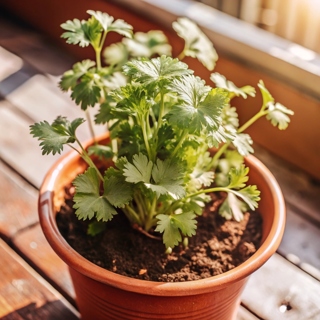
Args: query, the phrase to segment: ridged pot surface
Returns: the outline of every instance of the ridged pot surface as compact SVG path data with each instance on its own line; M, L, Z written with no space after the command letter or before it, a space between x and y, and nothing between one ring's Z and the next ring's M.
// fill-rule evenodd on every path
M205 279L193 281L173 283L166 283L141 280L125 277L106 270L88 261L71 248L58 230L55 217L59 206L63 200L64 188L76 175L84 170L85 166L77 153L70 152L55 163L47 175L40 190L39 203L39 214L41 226L48 241L55 251L68 265L75 289L78 306L83 320L96 320L111 319L117 320L160 319L231 320L235 318L240 302L240 297L248 277L252 273L264 264L278 248L283 234L285 223L285 204L280 188L270 171L258 160L251 155L245 160L250 169L250 184L256 184L261 192L261 200L259 204L259 210L263 219L263 233L261 246L254 255L241 265L223 274ZM108 139L107 135L100 139Z

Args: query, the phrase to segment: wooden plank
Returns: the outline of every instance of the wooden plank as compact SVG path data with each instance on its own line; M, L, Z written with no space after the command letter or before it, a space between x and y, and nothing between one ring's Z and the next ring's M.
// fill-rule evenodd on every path
M311 219L317 221L320 227L320 185L311 179L310 175L273 154L269 152L259 145L255 144L254 147L255 151L254 155L262 161L266 165L276 178L283 192L286 202L297 209L303 214L307 215ZM319 168L320 170L320 163Z
M251 276L242 296L242 303L250 310L259 317L266 320L300 319L309 320L320 320L320 282L305 273L277 254L275 254L266 264Z
M287 220L285 232L278 251L281 255L307 272L320 281L320 249L319 245L320 241L320 228L302 217L302 216L298 214L290 207L287 208Z
M1 319L35 319L39 320L52 319L78 319L79 316L77 312L60 294L47 283L11 249L0 239L0 252L1 258L0 262L1 266L0 289L0 315Z
M12 108L12 106L5 101L0 101L0 128L4 128L0 132L0 157L35 186L40 187L44 176L50 167L59 156L60 155L52 156L50 155L45 157L41 156L41 152L37 141L30 135L29 130L30 121L23 117Z
M249 311L242 306L240 306L239 311L237 315L237 316L236 320L258 320L258 318Z
M39 224L37 224L32 227L16 235L12 240L14 246L19 253L42 275L60 292L71 301L75 299L75 294L67 266L56 254L50 246L44 236Z
M0 211L0 235L8 241L16 232L30 225L38 222L37 205L37 199L38 195L37 191L28 184L21 178L0 161L0 204L1 202Z
M19 25L7 19L0 19L0 28L2 31L0 35L0 45L8 50L12 53L14 53L24 60L24 62L31 65L42 73L54 75L58 75L62 73L74 63L74 58L63 51L59 47L54 45L51 41L42 34L22 25Z

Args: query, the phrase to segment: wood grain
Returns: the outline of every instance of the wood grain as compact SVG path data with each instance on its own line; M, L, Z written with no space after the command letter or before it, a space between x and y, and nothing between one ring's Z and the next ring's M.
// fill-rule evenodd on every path
M11 249L0 239L0 256L1 254L0 265L1 274L0 281L0 315L1 319L39 319L43 320L48 319L79 319L78 314L74 308L55 290L37 274Z
M37 199L38 195L36 190L33 188L20 177L12 171L0 160L0 204L1 202L0 211L0 236L8 241L18 231L38 222L37 205Z
M246 288L242 296L242 303L246 306L250 306L250 309L258 316L265 320L301 319L306 320L320 320L320 306L319 302L320 292L320 282L306 274L276 253L265 265L251 276L249 280Z
M75 295L67 265L62 261L52 249L45 238L39 224L36 224L28 229L24 230L15 236L12 240L14 248L42 275L70 301L75 300Z

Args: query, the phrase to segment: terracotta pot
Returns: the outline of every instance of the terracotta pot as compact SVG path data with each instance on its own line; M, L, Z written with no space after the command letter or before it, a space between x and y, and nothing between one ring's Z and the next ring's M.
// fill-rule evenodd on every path
M59 205L63 197L64 186L68 183L80 172L84 170L84 164L75 152L71 152L58 160L48 173L40 190L39 205L40 222L47 240L58 255L68 264L75 289L77 302L82 318L93 320L112 319L117 320L136 319L187 319L206 320L210 319L225 320L235 319L240 302L240 297L249 275L255 271L265 263L278 248L283 234L285 223L285 203L280 189L275 179L267 168L253 156L249 156L245 161L250 168L250 183L256 184L261 191L261 199L259 209L263 217L263 237L262 244L258 251L244 263L230 271L220 275L205 279L195 281L175 283L161 283L134 279L112 273L88 261L71 248L59 232L56 222L56 209Z

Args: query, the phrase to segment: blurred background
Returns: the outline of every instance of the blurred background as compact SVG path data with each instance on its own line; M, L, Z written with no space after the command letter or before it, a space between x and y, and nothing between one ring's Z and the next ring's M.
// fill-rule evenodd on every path
M316 52L320 53L320 0L280 0L282 1L274 0L196 0L214 8L220 11L242 20L287 39Z

